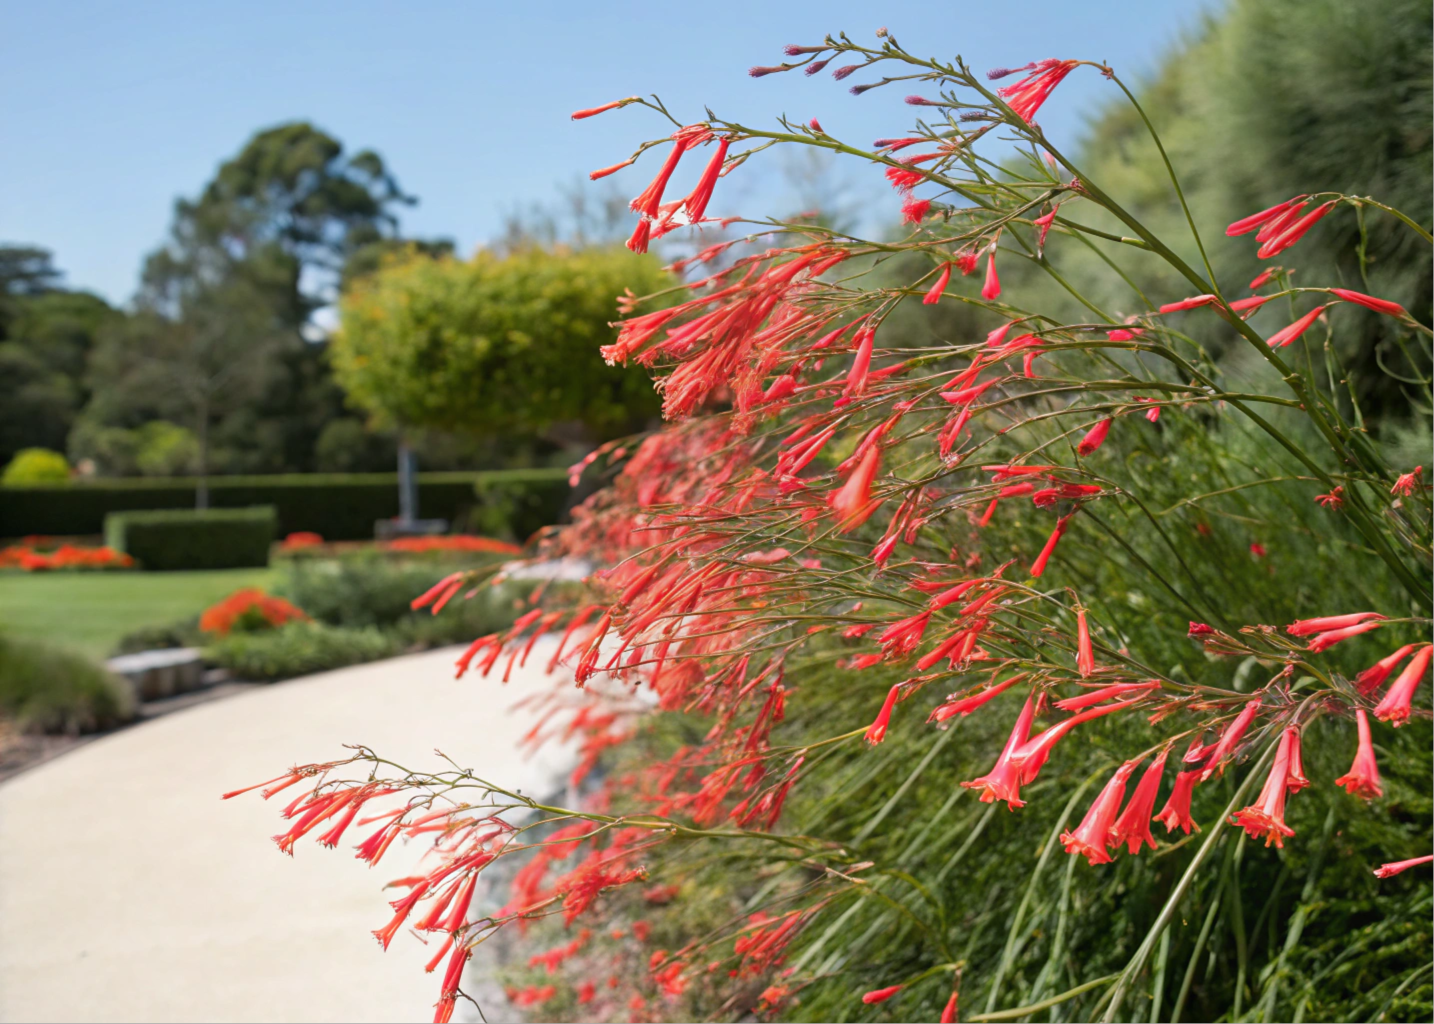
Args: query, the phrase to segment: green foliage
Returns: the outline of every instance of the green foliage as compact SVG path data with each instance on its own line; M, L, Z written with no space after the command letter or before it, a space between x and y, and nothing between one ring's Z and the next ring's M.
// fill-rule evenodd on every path
M1245 295L1244 286L1270 262L1255 259L1255 246L1212 229L1299 194L1333 189L1373 197L1428 225L1431 220L1431 156L1434 152L1433 43L1428 0L1238 0L1196 38L1175 48L1137 95L1173 162L1220 284L1229 296ZM1431 253L1406 227L1374 208L1336 210L1300 243L1298 284L1328 283L1376 294L1401 303L1425 324L1431 317ZM1080 147L1079 166L1195 267L1203 265L1160 158L1139 115L1123 98L1113 98ZM1411 359L1427 370L1427 359L1404 349L1390 319L1350 307L1331 310L1339 352L1369 417L1404 416L1410 401L1377 363L1405 373ZM1123 313L1146 306L1093 252L1066 249L1053 265L1072 285L1104 307ZM1114 248L1110 255L1156 305L1189 294L1189 284L1171 271ZM1255 322L1263 332L1288 321L1289 307L1277 302ZM1195 337L1218 353L1229 344L1229 332L1197 327ZM1091 224L1123 232L1109 217L1092 216ZM1049 307L1060 308L1057 290L1045 284ZM1361 221L1368 234L1363 261L1359 253ZM1011 277L1024 289L1024 275Z
M77 292L43 290L0 295L0 461L6 461L18 450L29 446L63 450L76 416L90 393L84 378L86 363L100 333L122 315L96 296Z
M0 485L15 485L68 483L70 470L67 460L58 452L40 448L28 448L20 451L9 461L0 477Z
M239 509L171 510L110 513L105 519L105 536L108 546L132 556L147 570L182 570L217 569L267 565L270 545L274 538L276 515L272 505Z
M397 260L354 286L342 302L342 328L331 348L336 375L354 401L388 423L474 431L481 434L542 433L563 422L578 421L599 438L614 437L643 423L657 408L650 386L641 371L604 366L596 350L613 339L614 297L629 289L638 294L659 291L669 283L653 258L635 259L623 250L547 251L531 247L502 258L481 250L472 260L434 259L416 253Z
M198 463L200 455L198 442L193 432L175 424L160 420L147 423L137 431L136 469L145 476L170 477L192 471Z
M313 530L330 540L372 539L375 521L398 515L397 475L387 474L300 474L246 477L218 477L208 480L211 506L222 508L274 505L278 513L277 535ZM0 492L0 537L34 534L81 535L100 533L105 516L116 511L193 507L196 480L183 478L132 480L81 480L64 487L35 486ZM535 528L558 521L567 493L565 473L561 469L497 470L484 473L431 473L419 475L419 503L421 514L464 523L475 504L474 486L480 480L530 492L534 496L516 505L515 518L502 532L525 538Z
M226 669L239 679L269 682L381 659L399 652L394 636L373 627L338 627L316 622L295 622L268 631L231 634L206 649L206 659Z
M63 648L0 632L0 710L25 730L75 734L110 728L134 717L133 693L127 683L82 655Z

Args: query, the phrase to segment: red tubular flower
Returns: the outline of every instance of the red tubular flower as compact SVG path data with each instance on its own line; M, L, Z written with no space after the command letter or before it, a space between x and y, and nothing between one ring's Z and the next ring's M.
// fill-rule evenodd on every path
M879 467L880 451L874 444L868 450L845 484L830 496L829 504L839 517L841 532L848 532L866 521L880 503L871 499L870 489Z
M1308 205L1308 201L1301 201L1288 207L1284 212L1273 218L1260 228L1255 237L1256 241L1263 244L1277 236L1297 220Z
M1330 288L1330 293L1347 302L1359 305L1382 314L1398 318L1407 318L1408 314L1404 307L1394 302L1382 299L1352 290L1339 288Z
M1111 843L1111 830L1123 799L1127 781L1140 761L1136 760L1124 763L1106 784L1075 831L1063 833L1060 837L1067 853L1084 855L1091 865L1110 863L1112 858L1107 850Z
M1196 308L1212 304L1217 301L1213 294L1203 294L1163 305L1159 309L1159 313L1164 314Z
M866 731L864 738L869 745L877 745L883 740L887 730L893 710L899 698L901 689L903 684L897 683L891 687L876 718Z
M1298 242L1311 228L1337 204L1338 200L1330 200L1300 217L1264 243L1257 252L1257 257L1261 259L1270 258L1288 249Z
M1382 879L1388 878L1401 873L1414 867L1434 862L1434 854L1396 862L1385 863L1372 871L1376 877Z
M595 170L589 173L589 179L595 181L611 175L633 164L636 158L630 158L616 164Z
M953 1024L957 1021L958 1015L958 993L953 991L944 1007L939 1019L940 1024Z
M1400 475L1391 489L1392 494L1403 496L1412 496L1419 488L1422 475L1422 466L1417 466L1413 471Z
M1049 212L1037 218L1033 222L1038 229L1038 253L1043 249L1049 232L1057 214L1057 208L1053 206Z
M947 263L942 269L935 282L923 297L923 304L930 305L937 304L944 293L951 276L952 264Z
M1128 708L1131 704L1117 702L1087 709L1055 725L1024 743L1012 753L1010 760L1020 771L1020 781L1023 786L1034 781L1056 744L1077 725L1101 716Z
M1079 443L1077 447L1077 454L1083 457L1087 456L1099 449L1106 439L1111 428L1112 418L1108 418L1093 425Z
M1077 608L1077 671L1082 678L1087 678L1095 672L1095 663L1085 608Z
M1311 310L1289 325L1267 339L1268 346L1272 348L1287 346L1299 338L1325 310L1326 306L1320 306Z
M1367 695L1382 685L1397 664L1414 651L1417 645L1409 643L1382 659L1373 666L1360 672L1356 678L1356 685L1361 695Z
M964 717L1026 677L1024 672L985 689L974 695L955 700L949 700L932 711L927 722L941 722L960 715Z
M1293 636L1305 636L1335 630L1373 620L1382 620L1387 618L1378 612L1362 612L1330 616L1318 617L1294 622L1286 627L1286 632Z
M1042 550L1031 567L1030 572L1031 577L1038 577L1042 575L1054 550L1066 528L1067 523L1070 517L1066 516L1059 519Z
M1230 822L1242 827L1251 838L1264 838L1267 846L1283 847L1283 838L1294 836L1296 832L1285 823L1284 817L1291 763L1291 752L1297 730L1287 728L1281 736L1274 761L1257 802L1235 813Z
M917 199L909 196L902 206L902 222L915 225L920 223L928 213L932 204L930 199Z
M1118 697L1133 693L1144 694L1160 688L1160 681L1152 679L1136 683L1117 683L1069 698L1057 701L1054 706L1060 710L1075 711Z
M1307 647L1310 652L1319 653L1343 641L1366 632L1379 628L1383 624L1379 619L1320 633L1312 638Z
M1029 123L1052 92L1080 62L1073 60L1046 59L1035 63L1036 72L1012 85L998 89L998 94L1018 117Z
M1381 721L1390 722L1396 727L1406 724L1410 716L1413 697L1430 663L1432 648L1426 645L1416 653L1397 679L1390 686L1385 696L1374 710L1375 717Z
M1291 199L1231 223L1226 230L1227 236L1233 237L1246 234L1257 229L1302 203L1304 196L1298 196ZM1252 283L1252 289L1258 286Z
M465 574L461 572L455 572L446 576L422 595L412 600L410 604L411 609L417 610L439 601L442 594L441 602L434 609L435 615L440 607L448 601L457 590L461 588Z
M1168 748L1160 752L1142 777L1128 805L1112 825L1109 837L1112 844L1118 846L1125 842L1129 854L1134 855L1140 851L1142 844L1148 844L1151 849L1157 849L1157 844L1150 831L1150 821L1155 820L1152 816L1169 751Z
M1343 494L1344 489L1343 486L1335 486L1331 492L1325 494L1317 495L1315 500L1324 507L1330 509L1337 511L1342 508L1344 503Z
M1257 310L1265 304L1273 300L1274 296L1263 296L1258 295L1236 300L1229 303L1231 309L1237 312L1244 313L1250 311Z
M1235 750L1247 729L1258 713L1261 703L1261 698L1257 696L1246 703L1234 720L1226 727L1219 740L1212 749L1205 763L1200 781L1205 781L1213 775L1223 774L1225 759Z
M697 184L691 193L683 200L690 222L696 223L702 220L711 197L717 180L721 173L730 144L730 138L720 138L716 151L705 168Z
M1366 800L1371 800L1383 795L1380 776L1374 752L1368 719L1363 709L1355 709L1358 737L1358 747L1350 771L1336 780L1335 784L1344 788L1348 793Z
M865 390L873 352L874 340L874 330L870 328L863 328L854 339L857 345L857 351L848 374L843 394L848 397L860 396Z
M1200 780L1202 772L1197 769L1178 773L1171 793L1164 808L1152 820L1159 821L1165 825L1168 833L1173 833L1178 826L1188 835L1192 828L1197 832L1201 831L1191 816L1191 800L1194 787Z
M984 804L1003 799L1012 811L1024 805L1018 796L1021 783L1021 768L1012 761L1013 753L1027 742L1036 711L1036 699L1034 695L1027 699L1014 725L1006 744L990 772L979 778L961 783L962 787L980 790L979 800Z
M1217 632L1214 628L1206 624L1191 621L1188 628L1187 637L1194 638L1211 635Z
M607 103L596 107L579 110L571 114L571 119L575 120L588 118L638 101L639 97L634 96Z
M904 986L902 985L895 985L884 988L869 991L862 995L861 999L864 1004L872 1004L884 1002L892 997L900 991Z
M993 301L1001 295L1001 286L997 272L995 258L996 254L994 245L988 255L988 262L986 278L981 293L984 300Z

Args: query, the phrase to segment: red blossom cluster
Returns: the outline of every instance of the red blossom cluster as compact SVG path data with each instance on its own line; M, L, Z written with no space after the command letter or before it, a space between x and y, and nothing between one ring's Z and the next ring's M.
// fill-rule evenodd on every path
M27 537L19 544L0 548L0 569L13 568L28 572L38 572L62 570L131 569L135 564L133 557L106 546L88 547L65 542L46 550L49 546L43 537Z
M243 630L276 627L295 621L307 621L309 617L299 608L285 599L269 595L257 588L244 588L234 592L205 610L200 616L199 627L202 632L225 636L237 628Z

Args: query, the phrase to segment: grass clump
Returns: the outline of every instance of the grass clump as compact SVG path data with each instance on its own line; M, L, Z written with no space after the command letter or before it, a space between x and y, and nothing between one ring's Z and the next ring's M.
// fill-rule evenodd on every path
M0 712L13 719L23 731L78 734L110 728L134 718L133 692L124 681L76 651L0 632Z

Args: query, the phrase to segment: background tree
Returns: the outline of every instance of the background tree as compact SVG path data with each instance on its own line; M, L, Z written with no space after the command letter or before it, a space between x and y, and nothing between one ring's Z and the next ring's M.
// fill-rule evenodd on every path
M481 251L468 261L412 253L357 284L343 297L341 326L331 351L336 374L352 400L384 423L512 437L523 434L577 442L614 437L638 427L656 412L657 402L642 374L603 365L596 349L616 335L607 324L617 317L613 299L628 289L639 294L661 290L668 283L654 258L635 259L624 250L597 249L578 251L525 248L504 257Z
M302 344L283 324L254 288L241 279L185 295L181 306L171 318L148 308L119 324L106 335L91 364L92 379L107 382L96 402L113 404L129 412L142 411L146 423L165 418L190 424L195 440L196 508L206 508L211 429L215 419L252 404L283 371L282 351Z
M316 470L318 443L327 425L344 416L344 399L327 365L324 310L335 302L342 286L377 267L384 253L409 243L436 254L452 250L445 241L406 243L400 239L397 211L413 202L373 151L346 152L340 140L303 121L261 130L223 164L197 197L177 200L169 240L146 260L133 319L104 334L88 378L96 390L71 434L71 455L93 458L107 472L131 473L178 465L191 450L197 472L275 472ZM357 447L359 468L387 468L393 460L375 464L375 453L393 446L381 439ZM139 428L160 419L191 431L193 444L179 444L173 431L140 436Z
M64 291L60 286L62 276L48 251L35 246L0 246L0 462L7 462L18 451L31 446L63 451L73 422L88 393L83 379L89 355L102 328L123 316L98 297L84 292Z

